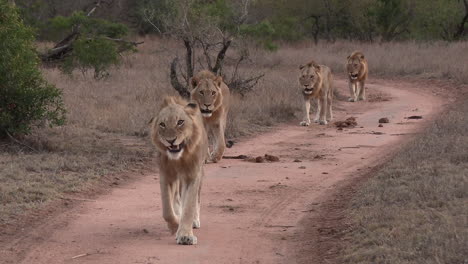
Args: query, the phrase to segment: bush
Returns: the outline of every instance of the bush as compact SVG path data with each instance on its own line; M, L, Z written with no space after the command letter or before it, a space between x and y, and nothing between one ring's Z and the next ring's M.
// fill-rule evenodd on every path
M129 30L125 25L108 21L103 19L89 17L82 12L75 12L67 17L61 16L57 16L51 19L49 24L50 30L57 35L66 36L70 43L71 51L65 55L60 55L59 64L60 68L66 73L71 74L75 68L85 72L89 69L94 70L94 78L99 79L108 75L107 71L111 66L120 64L120 53L126 51L135 51L136 44L122 39L128 34Z
M0 0L0 53L2 57L0 61L0 137L4 137L8 134L21 134L30 132L32 126L47 123L50 125L63 125L65 112L61 96L61 91L52 85L48 84L43 78L39 69L39 59L33 46L34 40L34 34L32 30L24 25L19 17L17 9L10 5L4 0Z

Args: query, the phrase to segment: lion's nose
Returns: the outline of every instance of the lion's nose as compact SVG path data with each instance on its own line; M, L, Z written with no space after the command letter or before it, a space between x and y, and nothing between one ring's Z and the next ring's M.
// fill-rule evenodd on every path
M309 87L309 85L307 84L303 85L306 87Z
M209 104L204 104L206 107L207 108L211 105Z
M175 142L177 138L172 139L174 140L167 140L166 138L166 140L170 145L174 145Z

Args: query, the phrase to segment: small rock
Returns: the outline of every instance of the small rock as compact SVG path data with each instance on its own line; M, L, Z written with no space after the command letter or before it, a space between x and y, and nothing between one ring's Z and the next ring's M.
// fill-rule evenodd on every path
M300 166L299 169L306 169L306 167L304 166Z
M322 172L322 174L330 174L327 172Z
M148 233L150 232L146 229L143 229L143 232L147 234Z
M257 163L261 163L265 162L265 161L264 157L259 156L255 158L255 162Z
M385 117L384 118L380 118L378 122L382 124L383 123L389 123L389 119Z
M292 162L298 162L296 163L301 162L303 162L301 160L297 159L296 159Z
M378 127L383 127L383 125L381 124L379 124Z

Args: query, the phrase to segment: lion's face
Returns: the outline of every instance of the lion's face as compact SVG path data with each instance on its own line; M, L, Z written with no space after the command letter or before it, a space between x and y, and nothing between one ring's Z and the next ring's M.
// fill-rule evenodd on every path
M221 100L219 100L221 90L220 86L222 82L222 77L218 76L213 79L210 78L198 79L194 77L192 79L192 85L193 89L191 93L191 98L197 102L200 108L203 117L211 117L212 114L220 105Z
M319 81L318 66L316 65L303 65L305 66L300 66L301 74L299 78L299 82L301 86L301 89L303 89L303 93L308 95L313 93L314 92L314 88Z
M347 72L350 79L355 80L358 78L362 70L362 64L359 58L349 58L347 64Z
M153 141L160 150L165 152L170 159L180 159L184 152L192 137L192 134L194 130L194 120L193 115L197 109L198 105L194 104L181 105L177 103L171 98L165 104L153 122Z

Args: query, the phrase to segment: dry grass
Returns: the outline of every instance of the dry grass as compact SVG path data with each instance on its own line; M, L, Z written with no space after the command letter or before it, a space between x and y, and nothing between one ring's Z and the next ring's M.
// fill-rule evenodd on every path
M262 57L261 66L272 67L279 65L287 67L296 68L310 57L320 63L330 66L334 72L340 74L344 72L344 63L347 56L354 50L360 50L365 54L369 63L370 73L370 79L374 76L383 77L400 77L405 76L429 79L438 79L451 80L458 83L468 84L468 51L468 42L459 42L449 43L445 42L421 43L414 42L388 43L378 44L341 41L338 41L332 44L328 43L320 43L316 46L309 42L293 45L286 45L275 53L271 53L259 51L255 52L255 57Z
M140 52L125 57L121 66L111 70L109 79L97 81L92 78L92 74L84 75L78 72L69 77L54 69L44 69L46 79L64 91L64 99L68 112L68 124L62 128L48 129L39 129L31 136L24 138L26 144L32 145L38 152L33 152L21 146L6 146L0 142L0 224L19 216L25 209L35 207L68 192L79 191L100 181L104 175L129 170L137 163L151 158L152 148L147 139L147 123L155 113L163 96L176 94L169 84L169 63L175 55L183 56L179 43L148 38L140 48ZM314 46L306 43L293 46L285 46L275 53L255 49L251 50L251 60L240 70L245 73L264 72L266 76L253 91L244 98L234 97L226 131L228 139L254 134L278 123L299 118L302 100L297 82L298 65L312 58L331 67L337 73L343 72L343 60L353 49L360 49L366 53L370 62L372 76L418 75L423 77L452 78L462 82L468 82L468 71L465 64L467 43L420 45L412 43L378 45L338 42L334 44ZM434 52L445 45L447 51L443 53ZM457 61L453 66L448 65L447 61ZM434 59L424 58L424 54L431 55ZM401 67L406 60L408 66ZM402 55L402 59L394 55Z
M348 213L353 223L351 230L344 239L346 241L344 258L339 263L387 263L395 264L467 263L468 229L467 230L468 208L467 192L468 188L468 114L468 106L465 100L460 102L459 107L451 110L442 116L425 133L410 144L380 171L356 194Z

